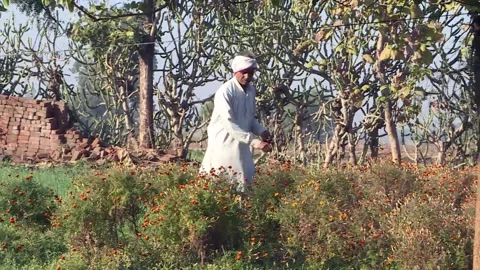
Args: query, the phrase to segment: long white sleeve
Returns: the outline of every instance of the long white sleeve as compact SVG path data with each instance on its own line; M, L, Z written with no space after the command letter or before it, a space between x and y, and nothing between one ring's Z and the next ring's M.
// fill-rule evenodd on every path
M254 133L256 135L261 135L267 129L264 126L259 123L257 119L253 119L252 124L252 133Z
M236 122L232 108L233 100L233 95L223 88L222 91L217 92L214 99L215 109L218 110L218 114L221 119L222 124L230 135L235 139L246 144L250 144L253 139L252 134L247 131L242 129Z

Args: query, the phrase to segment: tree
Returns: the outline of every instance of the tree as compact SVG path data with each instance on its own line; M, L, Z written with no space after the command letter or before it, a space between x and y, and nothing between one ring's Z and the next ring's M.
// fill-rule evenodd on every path
M169 134L170 138L165 138L165 142L174 149L179 157L186 158L189 146L193 142L198 142L204 140L206 136L201 136L197 141L192 138L208 123L209 118L201 118L198 106L210 100L213 96L200 99L195 92L199 86L203 86L210 82L217 81L215 71L221 63L221 58L213 49L213 45L222 41L217 37L210 37L209 33L215 23L216 17L211 15L212 6L206 3L199 3L187 1L177 3L177 8L164 15L162 20L166 26L167 30L165 36L169 37L169 42L159 42L159 48L157 53L159 57L159 62L163 62L156 71L160 72L163 83L154 85L157 91L158 101L160 108L155 118L158 125L163 134Z
M162 11L169 6L170 2L159 4L151 0L146 0L139 2L134 2L124 5L123 9L116 9L109 10L105 4L98 5L87 8L70 0L57 2L60 6L66 5L70 11L76 9L93 22L106 21L114 22L121 18L137 18L132 22L126 24L132 30L125 33L129 34L136 30L135 40L137 41L139 80L139 123L138 142L140 148L150 148L154 146L153 107L153 80L155 49L155 45L158 33L158 26L161 21ZM44 2L44 6L50 3Z
M69 97L69 101L75 108L75 112L85 131L98 136L106 143L119 144L123 145L126 141L130 147L137 147L135 123L137 119L138 87L138 55L134 46L130 45L135 42L134 37L135 33L125 26L135 22L133 17L120 19L121 24L111 21L103 21L92 24L88 19L81 18L71 27L70 34L72 41L70 45L72 49L72 55L76 60L76 67L75 72L79 74L76 95Z

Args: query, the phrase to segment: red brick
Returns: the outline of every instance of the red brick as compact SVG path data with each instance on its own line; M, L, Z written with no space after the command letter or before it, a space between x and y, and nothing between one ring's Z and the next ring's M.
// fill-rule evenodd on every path
M79 150L74 149L73 151L72 149L72 156L71 161L76 161L78 160L83 156L84 152L85 151Z
M30 135L20 135L22 134L18 135L18 140L21 141L19 140L24 140L28 142L29 138L30 140Z
M30 136L31 134L31 132L26 130L20 130L19 135Z
M100 145L100 139L99 138L95 138L95 140L93 140L92 145L92 147L96 147Z

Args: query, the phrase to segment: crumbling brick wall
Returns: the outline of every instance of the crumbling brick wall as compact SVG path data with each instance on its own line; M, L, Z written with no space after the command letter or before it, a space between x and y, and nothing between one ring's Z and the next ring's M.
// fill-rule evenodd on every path
M22 158L27 157L37 158L47 157L60 150L61 146L66 144L70 145L78 143L81 138L80 132L68 128L68 107L63 102L46 100L40 100L18 97L11 97L0 94L0 154Z

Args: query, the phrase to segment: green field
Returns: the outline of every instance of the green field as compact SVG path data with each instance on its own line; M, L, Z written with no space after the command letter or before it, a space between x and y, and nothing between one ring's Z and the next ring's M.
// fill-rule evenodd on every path
M166 165L156 168L137 168L121 166L94 168L85 164L67 167L39 168L35 169L4 163L0 171L1 184L0 189L0 269L417 269L442 268L471 269L476 180L478 176L478 167L467 167L460 170L435 166L419 168L408 163L400 166L384 163L360 167L345 167L328 170L315 170L295 166L289 163L259 167L256 182L245 194L239 194L224 176L198 176L196 167L185 165Z

